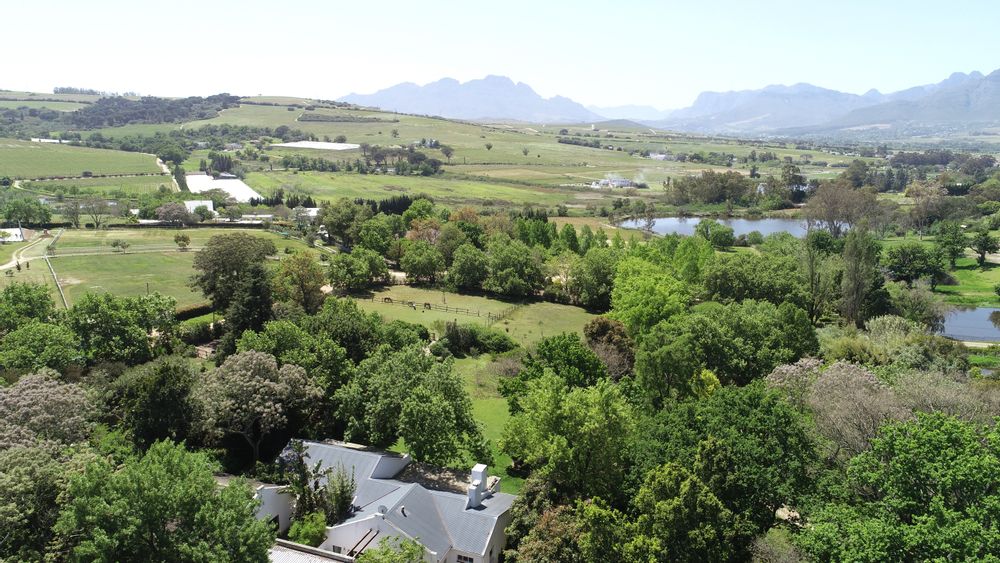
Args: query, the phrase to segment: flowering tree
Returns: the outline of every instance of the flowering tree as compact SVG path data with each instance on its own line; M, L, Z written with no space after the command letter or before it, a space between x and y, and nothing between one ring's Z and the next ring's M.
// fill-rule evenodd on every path
M196 401L201 407L203 429L211 439L218 441L228 435L236 435L244 438L252 450L254 464L259 458L260 444L266 436L287 426L290 414L307 409L310 403L320 397L320 389L309 380L303 368L290 363L279 367L273 355L255 351L249 351L230 356L219 368L203 377L195 393Z

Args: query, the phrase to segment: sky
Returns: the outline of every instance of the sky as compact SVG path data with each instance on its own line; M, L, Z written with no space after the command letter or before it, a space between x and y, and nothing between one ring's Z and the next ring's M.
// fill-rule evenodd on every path
M3 5L0 35L0 89L48 92L56 85L165 96L209 95L215 93L284 95L333 99L352 93L369 93L404 81L424 84L447 76L464 81L495 73L529 85L545 97L564 95L587 105L606 106L636 104L672 109L689 106L700 92L736 90L802 82L859 94L873 88L888 92L942 80L955 71L988 73L1000 67L1000 35L993 29L1000 18L1000 3L991 0L771 1L578 0L436 1L221 1L17 0Z

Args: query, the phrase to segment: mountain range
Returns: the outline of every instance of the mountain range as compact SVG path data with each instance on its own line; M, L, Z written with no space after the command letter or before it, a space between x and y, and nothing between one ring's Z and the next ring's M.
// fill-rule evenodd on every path
M565 97L557 96L546 99L539 95L529 86L523 83L517 83L506 77L491 75L484 78L461 83L448 77L423 86L412 83L402 83L369 95L352 94L337 100L358 105L376 107L391 111L469 120L504 120L540 123L573 123L601 121L604 117Z
M981 72L955 73L938 83L922 85L886 94L873 89L861 95L837 91L803 83L791 85L771 85L760 89L723 92L702 92L690 107L667 112L650 106L586 107L566 97L543 98L529 86L504 77L492 76L463 83L447 78L422 86L411 83L400 84L369 95L350 94L340 101L395 111L472 120L502 120L547 123L587 123L625 119L655 128L717 134L797 136L820 135L833 136L900 135L936 132L963 132L1000 124L1000 69L985 76Z

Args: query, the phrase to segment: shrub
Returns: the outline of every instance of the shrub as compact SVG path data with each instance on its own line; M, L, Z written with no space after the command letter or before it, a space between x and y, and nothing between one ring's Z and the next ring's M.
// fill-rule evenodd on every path
M303 518L292 523L288 536L291 541L298 543L315 547L319 546L326 538L326 522L324 514L320 512L315 512L307 515Z
M450 322L446 324L444 339L442 338L451 353L458 357L469 355L478 355L482 353L502 353L514 349L517 345L510 337L500 331L479 325L472 324L468 325L460 325L456 322Z

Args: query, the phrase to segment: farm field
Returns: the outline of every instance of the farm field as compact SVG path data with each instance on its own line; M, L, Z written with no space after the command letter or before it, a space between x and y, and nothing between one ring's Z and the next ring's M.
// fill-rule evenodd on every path
M135 196L143 194L157 192L162 185L171 191L176 191L171 177L167 175L152 175L150 176L129 176L105 178L82 178L63 180L40 180L21 183L22 187L28 190L46 194L53 194L60 191L67 194L99 194L112 196L119 194L126 196Z
M489 204L538 205L555 205L572 200L576 196L573 191L452 179L445 177L366 175L339 173L301 172L297 174L289 172L260 172L247 174L246 183L263 194L269 194L282 187L286 194L296 193L333 201L342 197L379 199L400 195L426 194L444 203L483 205Z
M147 154L80 147L51 143L36 143L11 139L0 139L0 176L28 179L56 176L81 176L85 170L95 174L124 174L161 173L155 157Z

